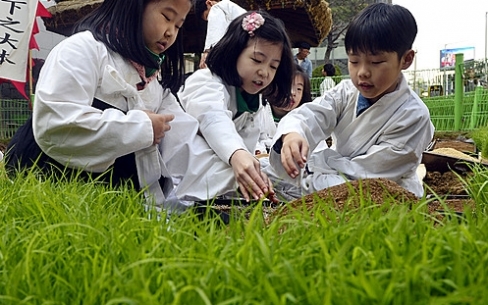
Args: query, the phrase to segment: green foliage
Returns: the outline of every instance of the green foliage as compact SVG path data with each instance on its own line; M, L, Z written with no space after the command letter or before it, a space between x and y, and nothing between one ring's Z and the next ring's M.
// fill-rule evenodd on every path
M332 17L333 21L332 27L327 37L320 46L326 46L327 49L324 60L328 60L331 53L332 49L337 48L339 44L338 41L345 33L346 29L353 17L369 4L373 2L370 0L329 0L328 2L330 7L332 11Z
M336 65L334 66L335 68L335 75L333 76L342 76L342 72L339 66L340 65Z
M488 212L487 208L488 204L488 184L485 182L488 181L488 169L485 165L478 164L471 165L471 169L474 174L468 177L469 179L464 179L464 184L466 185L466 189L468 193L473 200L478 203L477 207L481 213L485 214Z
M42 179L33 173L8 179L0 170L0 304L310 304L486 304L488 300L488 244L487 239L488 219L481 209L467 213L461 221L445 206L448 216L442 222L428 215L426 199L417 202L398 204L386 201L381 207L363 197L359 208L346 207L342 210L335 210L330 202L317 199L311 211L304 206L265 223L261 206L256 206L246 218L235 217L228 226L210 216L199 219L190 211L179 215L157 218L154 211L145 213L141 194L129 188L112 189L95 182L61 182L50 179Z
M482 127L473 131L469 134L475 143L476 147L480 151L483 158L488 158L488 127Z
M320 65L316 67L312 70L312 77L323 77L322 72L323 65Z
M313 69L312 73L312 77L323 77L322 73L323 65L320 65ZM342 72L339 66L338 65L334 65L335 69L335 76L342 76ZM339 81L341 79L340 77ZM338 83L337 81L336 83Z
M334 22L340 22L348 24L353 17L373 1L367 0L329 0L328 2L333 14L333 18Z

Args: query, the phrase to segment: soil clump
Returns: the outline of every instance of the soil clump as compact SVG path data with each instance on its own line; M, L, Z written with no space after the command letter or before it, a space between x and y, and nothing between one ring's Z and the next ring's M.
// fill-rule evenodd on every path
M359 207L362 193L362 198L369 198L376 204L380 205L386 202L395 203L415 202L419 199L412 193L390 180L381 179L366 179L355 181L325 189L315 193L293 201L275 212L272 216L286 215L290 209L301 208L304 203L307 209L311 211L318 197L333 204L335 209L342 210L347 203L352 208ZM432 198L428 203L428 212L439 220L443 219L447 209L459 214L462 214L466 206L474 208L474 201L469 197L463 180L469 179L470 172L460 173L452 171L443 172L433 171L427 171L424 180L427 198ZM452 148L461 152L470 153L476 152L476 148L474 144L465 141L449 139L443 140L437 139L433 148L437 149L444 148ZM437 199L440 197L444 205Z

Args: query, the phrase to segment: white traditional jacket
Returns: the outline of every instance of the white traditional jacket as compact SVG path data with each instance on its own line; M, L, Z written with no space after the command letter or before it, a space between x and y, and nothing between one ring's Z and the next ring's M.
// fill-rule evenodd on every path
M179 204L178 199L206 199L236 188L232 169L218 158L201 137L197 136L198 122L183 111L172 94L155 80L151 81L142 91L137 91L136 86L141 80L135 68L126 60L108 49L103 43L96 41L91 33L87 31L72 36L59 43L50 53L42 69L37 86L33 115L33 128L36 141L46 154L62 164L97 173L107 170L117 158L134 152L140 185L149 187L146 196L160 207L171 209L179 209L187 207ZM153 130L151 121L143 109L162 114L174 114L175 118L170 124L172 128L166 134L159 145L153 145ZM94 97L116 108L102 111L91 106ZM158 182L162 175L167 178L162 190ZM170 193L176 196L176 202L169 202L167 197ZM180 182L175 190L171 178L177 178ZM213 184L215 180L219 181L219 185Z
M212 74L208 68L196 70L186 81L184 86L178 94L178 96L185 110L199 121L201 133L210 146L223 161L229 164L230 158L235 151L239 149L243 149L248 151L253 154L262 128L261 127L262 117L265 113L260 97L259 108L255 113L245 112L236 118L237 110L236 87L224 84L221 78Z
M276 132L277 126L278 123L274 121L271 105L268 102L264 107L264 115L260 118L262 118L261 124L262 128L258 141L257 145L256 150L258 150L262 153L266 153L271 146L273 138Z
M326 76L320 85L319 89L320 91L320 95L322 96L325 92L326 91L331 89L336 85L334 80L330 76Z
M280 121L274 140L280 139L282 135L292 132L298 132L309 142L311 152L323 140L332 135L333 147L315 151L309 156L307 165L312 172L322 174L352 179L369 178L384 178L392 180L421 198L424 192L422 184L416 174L416 170L421 161L422 153L432 139L434 131L428 109L420 98L408 86L402 74L401 80L396 90L384 96L357 117L356 112L359 93L350 80L344 80L320 97L290 112ZM291 180L282 167L279 154L272 150L269 161L280 177Z
M204 50L208 50L216 44L224 35L230 23L236 18L247 11L235 3L229 0L223 0L218 2L212 6L208 14L207 20L208 20L206 37Z

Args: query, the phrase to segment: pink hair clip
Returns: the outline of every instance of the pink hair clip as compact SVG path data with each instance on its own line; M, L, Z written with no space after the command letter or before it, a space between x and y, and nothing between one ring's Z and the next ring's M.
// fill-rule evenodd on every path
M252 13L245 17L242 22L242 27L252 38L254 35L254 31L264 24L265 20L262 16L262 15L256 12L252 12Z

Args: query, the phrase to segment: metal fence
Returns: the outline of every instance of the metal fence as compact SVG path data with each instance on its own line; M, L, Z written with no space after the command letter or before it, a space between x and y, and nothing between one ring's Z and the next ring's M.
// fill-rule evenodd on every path
M472 84L468 80L464 84L464 92L462 102L462 110L461 126L460 130L456 130L454 125L455 119L455 104L454 89L454 71L442 71L439 69L432 69L413 72L404 72L408 82L411 87L422 99L429 109L431 115L431 119L437 131L469 131L481 127L488 126L488 88L480 87L483 82ZM311 85L312 97L316 97L320 95L320 85L324 78L322 77L316 77L311 79ZM442 96L429 96L433 92L428 88L442 86ZM338 78L337 83L350 77L346 75ZM416 87L412 86L416 81ZM445 89L443 88L447 88L447 96Z
M25 123L30 116L32 112L29 105L29 101L25 100L0 100L0 139L8 139L12 138L17 129Z
M488 126L488 90L478 86L475 91L465 93L462 100L461 107L461 119L460 130L456 130L455 125L455 99L454 95L427 98L423 98L423 100L429 109L432 121L437 131L469 131L478 128Z
M478 128L488 126L488 90L478 86L475 91L464 93L462 101L462 114L460 130L456 130L454 125L455 119L455 99L454 95L431 97L421 97L429 109L432 121L437 131L469 131ZM0 100L0 139L10 139L21 125L23 125L30 116L32 111L27 100ZM316 78L312 83L312 91L316 97L319 95L319 88L322 78Z
M454 94L455 70L453 69L446 69L442 70L438 68L436 69L412 70L402 71L409 85L419 96L428 97L433 86L437 87L441 86L444 95ZM488 83L486 83L486 76L483 70L475 69L476 73L472 74L473 70L473 66L467 63L464 66L464 73L463 77L464 83L464 89L465 93L474 91L477 86L482 86L488 89ZM320 84L324 78L322 77L313 77L311 80L312 96L315 97L320 94L319 89ZM340 76L336 76L336 83L343 79L348 79L350 75L342 75Z
M323 81L325 77L312 77L310 80L311 90L311 94L313 99L314 98L320 96L320 85ZM349 75L344 75L340 76L333 76L333 78L336 84L337 84L344 79L349 79Z

